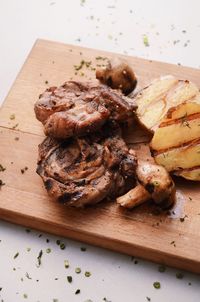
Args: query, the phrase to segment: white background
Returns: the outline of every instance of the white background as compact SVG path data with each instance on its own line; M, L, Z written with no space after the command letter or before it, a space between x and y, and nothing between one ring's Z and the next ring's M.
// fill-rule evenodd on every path
M108 50L153 59L200 68L200 1L190 0L147 1L143 0L135 1L121 0L91 1L32 0L0 0L0 102L2 102L36 39L43 38L100 49ZM200 302L200 276L184 272L184 278L180 280L175 277L178 270L167 268L165 273L158 272L158 265L139 260L138 264L134 264L130 257L101 249L88 246L86 252L81 252L80 247L86 245L65 239L66 249L62 251L55 242L58 238L45 234L39 237L40 233L35 231L28 233L23 228L0 221L0 289L0 301L9 302L17 301L44 302L52 301L66 302L83 302L89 299L94 302L104 301L104 297L113 302L136 302L147 301L147 296L151 298L151 302L169 302L173 301ZM43 249L42 263L41 267L37 268L37 255ZM145 47L143 40L145 33L148 37L150 47ZM153 281L160 281L161 289L157 290L153 287ZM69 259L70 269L64 269L64 259ZM70 285L67 281L66 275L71 275L74 279ZM82 271L78 276L74 271L77 266L81 267ZM86 270L90 271L92 275L88 279L83 275ZM51 247L51 254L46 253L47 247ZM77 288L81 290L80 294L74 295ZM13 260L13 256L19 251L19 256ZM30 275L31 279L26 278L26 271ZM46 242L47 237L51 242ZM31 250L27 251L30 246Z

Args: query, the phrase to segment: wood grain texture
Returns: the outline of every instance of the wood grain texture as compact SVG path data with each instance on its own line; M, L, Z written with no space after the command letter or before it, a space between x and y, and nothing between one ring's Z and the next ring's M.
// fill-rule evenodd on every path
M93 67L100 62L94 58L98 56L109 57L119 55L42 40L38 40L34 46L19 75L12 87L0 112L0 163L7 169L0 173L0 178L5 184L0 191L0 218L19 224L31 227L59 235L65 236L90 243L99 246L141 257L158 262L200 273L200 204L199 200L200 192L199 184L177 179L177 187L185 199L179 207L179 216L173 220L165 213L155 215L153 206L149 204L143 205L132 211L122 209L113 202L103 202L93 207L82 209L67 208L52 201L47 195L40 178L35 172L37 157L37 146L43 139L42 125L34 118L33 105L42 91L49 85L58 85L71 78L76 79L87 80L94 77L94 71L87 69L80 70L86 73L82 77L79 71L75 76L74 65L78 65L82 59L92 62ZM200 74L198 70L157 62L152 62L138 58L126 57L135 70L141 87L145 85L154 78L164 74L172 74L178 77L191 80L200 86ZM131 136L131 131L126 135L127 139L138 152L141 157L148 156L148 147L144 145L132 144L141 138L144 142L146 135L138 130ZM29 168L23 175L21 171L25 166ZM10 120L10 114L15 114L15 120ZM179 218L188 215L182 223ZM11 128L17 124L16 130ZM44 83L48 80L48 85Z

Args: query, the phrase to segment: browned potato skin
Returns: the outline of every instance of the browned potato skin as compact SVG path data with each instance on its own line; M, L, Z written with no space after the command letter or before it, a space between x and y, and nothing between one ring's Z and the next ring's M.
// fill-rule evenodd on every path
M132 92L135 88L137 84L137 79L131 67L124 61L117 59L108 62L108 65L104 68L98 68L96 71L96 77L101 83L105 84L114 89L119 89L126 95L127 95Z

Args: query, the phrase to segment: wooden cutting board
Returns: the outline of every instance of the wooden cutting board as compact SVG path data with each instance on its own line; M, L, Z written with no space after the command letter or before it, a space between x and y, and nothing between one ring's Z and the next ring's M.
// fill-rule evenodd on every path
M140 88L145 86L151 80L161 75L172 74L182 79L188 79L194 82L200 87L200 71L194 69L136 58L123 56L106 52L42 40L37 40L32 50L11 89L2 107L0 114L0 164L7 169L0 173L0 178L5 184L0 191L0 218L5 220L51 233L68 237L106 248L151 260L157 262L200 273L200 185L182 180L176 181L179 194L179 198L175 210L176 214L173 219L165 213L154 215L157 213L151 204L147 204L130 211L121 208L113 202L103 202L94 207L83 209L68 208L52 201L47 195L40 177L35 173L37 157L37 146L44 138L42 125L35 119L33 107L39 95L47 86L58 85L69 79L82 80L94 79L94 67L105 63L104 57L123 57L127 59L137 74ZM129 142L135 143L135 139L145 140L146 135L139 131L133 131L128 136ZM142 149L137 144L133 144L140 155L145 156ZM77 71L81 61L91 62ZM183 222L179 220L187 214ZM29 167L25 172L20 170Z

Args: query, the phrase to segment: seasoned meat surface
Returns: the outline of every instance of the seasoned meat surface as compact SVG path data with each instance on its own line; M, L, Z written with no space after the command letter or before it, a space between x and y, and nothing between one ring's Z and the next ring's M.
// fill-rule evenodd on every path
M125 143L121 137L118 129L111 129L109 125L105 125L101 131L92 135L79 138L73 138L63 141L59 141L52 138L48 137L39 145L39 155L37 172L42 178L46 187L48 194L62 203L68 205L77 207L81 207L87 204L93 204L98 202L107 197L112 198L120 195L126 192L134 185L134 181L136 164L136 158L134 154L130 154L128 149Z
M89 133L92 133L100 129L105 122L109 120L112 120L120 122L125 120L133 115L133 112L136 108L135 101L124 96L118 91L113 90L106 86L97 84L76 82L74 81L68 81L61 86L48 88L44 93L39 96L39 99L36 103L34 108L37 119L43 123L44 127L44 131L46 135L54 138L63 139L75 136L83 136Z

